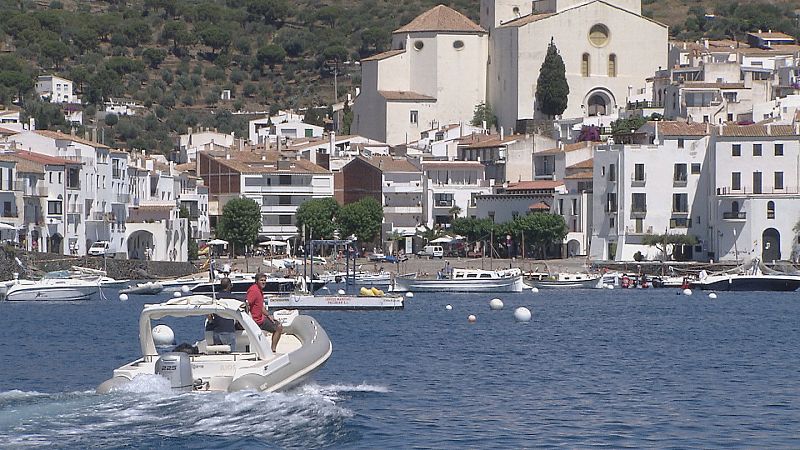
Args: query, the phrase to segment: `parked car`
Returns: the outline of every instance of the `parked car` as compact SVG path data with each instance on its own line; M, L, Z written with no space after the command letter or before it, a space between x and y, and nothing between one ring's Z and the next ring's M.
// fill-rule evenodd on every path
M87 253L91 256L105 256L109 251L110 245L108 241L97 241L92 244Z
M417 252L417 257L439 258L443 258L444 254L443 246L438 245L427 245L421 251Z

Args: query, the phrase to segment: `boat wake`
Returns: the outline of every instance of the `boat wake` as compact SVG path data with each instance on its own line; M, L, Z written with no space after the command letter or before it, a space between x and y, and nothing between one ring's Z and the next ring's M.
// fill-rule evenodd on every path
M329 385L307 384L289 392L269 393L246 391L231 393L176 393L170 389L169 381L157 375L139 377L113 394L99 395L93 391L62 393L25 392L16 390L0 393L0 448L30 448L35 447L78 448L86 446L113 447L131 446L160 447L173 440L182 446L197 447L241 446L316 447L351 442L358 438L345 429L345 421L354 416L353 412L340 404L353 395L388 392L387 388L368 384L352 385Z

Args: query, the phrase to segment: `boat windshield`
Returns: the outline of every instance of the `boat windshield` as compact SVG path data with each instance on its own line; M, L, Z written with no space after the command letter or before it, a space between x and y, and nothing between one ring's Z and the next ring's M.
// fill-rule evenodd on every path
M46 273L43 277L45 279L66 279L70 278L70 274L69 271L65 270L61 270L57 271L54 271Z

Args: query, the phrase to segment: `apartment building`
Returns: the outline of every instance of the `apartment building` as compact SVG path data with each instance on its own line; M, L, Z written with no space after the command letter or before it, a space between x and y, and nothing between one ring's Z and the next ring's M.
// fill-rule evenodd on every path
M475 215L475 196L491 194L492 190L489 180L485 179L484 166L478 162L460 161L422 161L423 181L423 192L424 222L429 228L440 227L448 227L455 217L470 217Z

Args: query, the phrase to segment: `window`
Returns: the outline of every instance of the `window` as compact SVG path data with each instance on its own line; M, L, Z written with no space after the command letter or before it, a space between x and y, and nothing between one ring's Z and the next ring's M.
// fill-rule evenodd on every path
M774 219L775 217L775 205L774 201L769 201L767 204L767 219Z
M632 202L631 211L635 213L643 213L647 211L646 198L646 193L632 193Z
M588 38L591 44L596 47L601 47L605 46L608 42L609 38L609 30L605 25L601 24L596 24L591 27Z
M670 221L670 228L687 228L691 227L691 219L689 218L671 218Z
M416 110L411 110L410 113L410 123L413 124L417 124L418 122L418 111Z
M290 175L279 175L279 185L283 185L283 186L292 184L292 176Z
M416 50L418 51L423 49L424 45L423 41L419 40L416 40L413 45Z
M634 220L635 226L635 233L641 234L642 232L643 234L643 219L639 218L638 218Z
M616 193L607 193L607 198L606 211L609 212L616 212L617 208L617 202Z
M678 213L688 213L688 194L683 193L681 194L673 194L673 204L672 211Z
M701 172L701 164L699 163L692 163L691 166L691 173L694 174L700 174Z
M590 73L590 56L587 52L582 55L581 68L581 73L583 77L588 77Z
M573 215L577 215L578 207L577 203L577 199L571 199L571 214Z
M53 215L59 215L63 214L63 202L61 201L48 201L48 214Z
M673 182L687 182L687 164L674 164L674 171Z
M774 172L774 189L779 190L783 190L784 188L784 173L782 172Z
M642 163L636 163L634 169L634 181L644 181L645 179L645 165Z
M291 195L280 195L278 201L279 199L278 204L282 206L291 205L292 197Z
M453 45L454 49L458 50L462 50L464 47L464 42L461 40L457 40L453 42Z
M784 148L782 143L778 143L774 144L774 155L777 156L783 156L784 154Z
M685 140L683 138L679 138L677 141L678 147L680 149L684 148L685 144Z
M762 156L762 144L753 144L753 156Z
M753 193L756 194L761 194L762 192L762 173L760 172L753 172Z
M733 144L732 147L732 156L736 157L741 156L741 144Z
M609 181L613 182L616 181L616 175L615 164L610 164L609 167L609 178L608 176Z
M611 77L616 77L617 75L617 58L615 54L610 54L608 60L608 76Z
M732 173L731 184L731 189L734 190L741 190L741 173L739 172L734 172Z
M279 225L291 225L292 223L292 216L290 215L279 215L278 217L278 221Z

